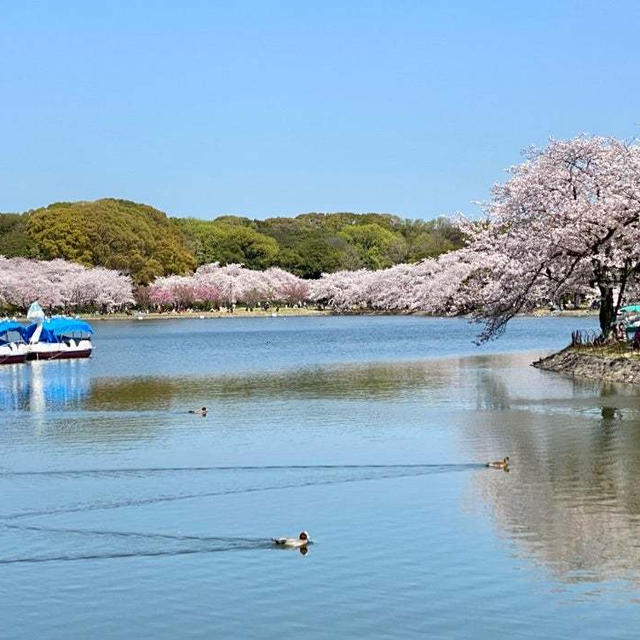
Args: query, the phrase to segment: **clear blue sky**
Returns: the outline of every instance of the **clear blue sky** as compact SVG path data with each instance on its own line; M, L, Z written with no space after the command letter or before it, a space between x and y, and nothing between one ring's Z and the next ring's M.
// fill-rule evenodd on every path
M209 218L225 212L260 217L315 211L383 211L416 218L476 209L471 201L487 199L492 183L503 179L505 168L519 160L522 147L584 132L630 138L640 133L640 2L568 1L507 2L361 1L240 2L135 0L95 2L0 0L0 211L19 211L53 202L114 196L148 203L172 214Z

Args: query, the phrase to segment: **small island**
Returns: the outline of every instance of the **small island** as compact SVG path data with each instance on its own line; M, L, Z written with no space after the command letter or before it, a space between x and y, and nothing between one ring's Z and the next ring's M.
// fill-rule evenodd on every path
M583 347L569 346L559 352L550 355L533 362L532 366L542 370L565 374L572 377L619 383L640 384L640 352L624 350L615 345L598 347Z

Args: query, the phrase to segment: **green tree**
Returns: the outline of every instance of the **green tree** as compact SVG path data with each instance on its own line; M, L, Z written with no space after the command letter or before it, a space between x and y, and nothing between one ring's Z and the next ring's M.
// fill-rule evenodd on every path
M0 254L9 257L27 257L31 256L34 250L33 243L27 233L26 226L26 216L19 214L0 214Z
M223 222L216 221L207 221L190 218L173 220L177 227L182 232L195 255L199 265L212 262L218 262L222 264L241 263L252 269L264 269L275 264L279 249L278 244L275 239L263 234L244 224L232 222L226 216Z
M105 199L92 202L61 202L28 213L27 232L34 244L35 256L43 259L62 258L88 265L103 266L129 273L137 284L145 284L157 276L187 272L195 268L195 260L178 229L173 225L164 213L148 206L123 200Z
M324 239L309 237L300 243L298 250L300 257L300 261L297 266L290 265L289 267L283 266L283 268L290 268L292 272L302 277L315 279L320 277L324 273L332 272L341 268L341 252Z
M405 239L376 223L369 223L344 228L339 234L356 248L365 266L371 269L385 268L402 261L406 256L407 249Z
M408 258L410 262L416 262L426 258L435 258L442 254L454 249L454 245L447 239L436 233L422 232L417 237L412 240L408 253Z

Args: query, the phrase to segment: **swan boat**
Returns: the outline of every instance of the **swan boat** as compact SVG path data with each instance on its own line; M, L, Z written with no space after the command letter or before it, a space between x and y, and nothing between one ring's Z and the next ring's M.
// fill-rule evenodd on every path
M28 341L27 350L27 360L43 360L77 358L87 358L91 355L93 348L90 338L93 331L90 325L86 321L65 317L56 317L33 323L24 329L24 338Z

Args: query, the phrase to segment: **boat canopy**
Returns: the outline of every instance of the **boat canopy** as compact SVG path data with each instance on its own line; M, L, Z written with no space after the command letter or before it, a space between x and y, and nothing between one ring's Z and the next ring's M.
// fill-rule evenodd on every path
M6 321L0 321L0 334L6 333L12 331L21 332L25 327L21 324L15 321L10 321L4 320Z
M83 333L90 334L94 332L90 324L85 321L77 319L64 317L55 317L44 322L44 328L52 330L59 335L69 335L75 333Z
M76 334L92 334L93 330L90 324L84 321L72 318L60 317L48 319L42 323L42 332L40 336L39 342L52 343L60 342L62 338L68 337L72 337ZM33 323L24 329L23 337L28 342L36 330L38 323Z
M0 321L0 344L14 341L8 339L8 334L12 332L18 333L24 339L24 332L26 328L21 324L17 322L13 321Z
M640 304L629 304L631 305L626 305L622 307L621 308L620 306L619 313L640 313Z

